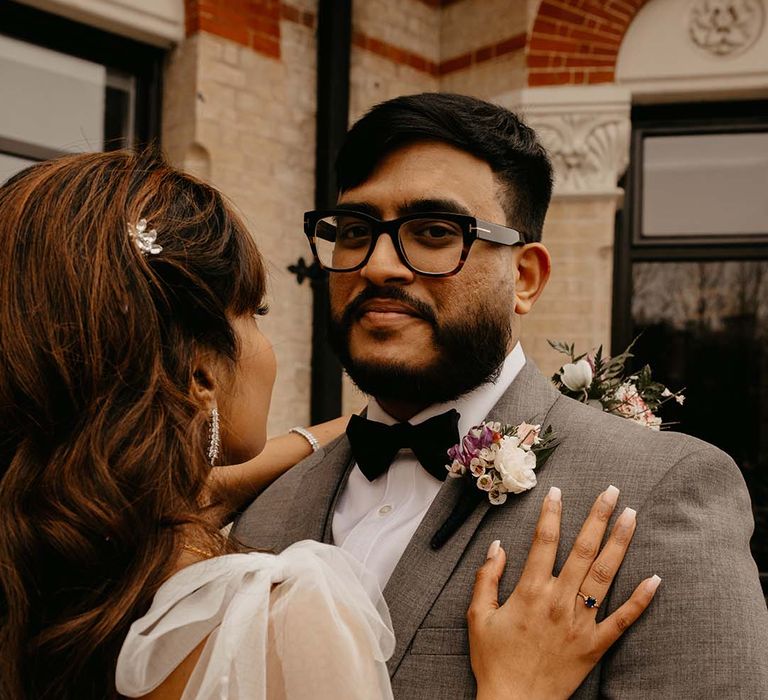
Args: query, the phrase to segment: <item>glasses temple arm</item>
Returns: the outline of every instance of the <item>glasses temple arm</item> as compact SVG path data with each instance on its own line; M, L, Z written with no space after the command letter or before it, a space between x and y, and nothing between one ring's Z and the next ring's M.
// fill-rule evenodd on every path
M493 223L480 220L477 220L477 225L472 227L475 232L478 239L504 245L512 245L524 242L523 234L516 230L508 227Z

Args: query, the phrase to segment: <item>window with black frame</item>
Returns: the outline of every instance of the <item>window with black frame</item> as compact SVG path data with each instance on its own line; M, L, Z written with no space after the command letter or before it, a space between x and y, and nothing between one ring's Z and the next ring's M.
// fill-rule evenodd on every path
M163 50L12 2L0 3L0 160L0 182L32 163L74 152L110 150L151 142L159 136L160 80Z
M638 335L635 351L637 365L650 363L658 380L675 389L685 387L686 403L681 407L672 402L664 417L676 423L674 428L714 444L730 454L739 465L751 494L756 525L752 546L766 594L768 584L768 101L637 108L633 112L632 162L626 178L627 204L617 223L613 348L623 347Z

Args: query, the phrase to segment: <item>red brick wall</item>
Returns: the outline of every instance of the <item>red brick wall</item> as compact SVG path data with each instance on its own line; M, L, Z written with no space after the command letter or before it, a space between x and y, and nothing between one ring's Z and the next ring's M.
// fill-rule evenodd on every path
M251 48L257 52L275 58L280 58L280 19L314 27L316 19L314 14L300 10L278 0L185 0L185 16L187 36L203 31L222 37Z
M637 12L648 0L542 0L529 37L519 33L505 40L438 63L377 38L355 31L352 42L357 46L387 58L394 63L408 66L437 77L487 61L510 52L525 50L529 86L613 82L616 59L623 36ZM185 0L187 36L203 31L231 40L273 58L280 58L280 20L289 21L313 28L317 21L313 13L300 10L280 0ZM429 5L437 7L449 5L456 0L419 0Z
M625 32L637 12L647 0L542 0L538 13L533 25L527 49L528 84L532 86L613 82L617 54Z

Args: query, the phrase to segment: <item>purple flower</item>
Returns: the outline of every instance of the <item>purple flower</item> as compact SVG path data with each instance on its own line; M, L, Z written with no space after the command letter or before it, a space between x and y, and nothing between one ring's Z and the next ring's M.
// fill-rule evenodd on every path
M484 424L480 438L481 447L489 447L493 442L493 438L494 432L491 428Z
M480 448L479 439L469 434L464 437L462 442L463 450L468 460L477 457Z
M458 444L453 446L449 449L447 453L449 457L452 461L459 461L463 463L468 464L468 462L465 462L464 456L461 449L461 445Z

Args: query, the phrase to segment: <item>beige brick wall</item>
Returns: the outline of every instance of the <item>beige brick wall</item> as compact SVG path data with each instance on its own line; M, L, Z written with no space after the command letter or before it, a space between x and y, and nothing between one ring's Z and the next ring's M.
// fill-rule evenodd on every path
M551 278L543 294L530 314L523 319L522 340L525 351L548 376L560 366L565 358L550 348L546 339L574 342L579 350L585 352L601 344L610 350L615 201L614 197L588 198L564 198L555 200L550 207L544 227L543 242L551 253L553 263Z
M519 0L463 0L445 7L442 14L441 35L441 59L445 60L490 44L494 44L516 34L527 31L528 22L528 8L526 2Z
M414 53L434 62L440 61L440 35L443 12L438 8L433 7L417 0L354 0L352 16L354 28L369 36Z
M314 204L316 46L313 30L297 23L281 22L281 59L265 57L244 46L204 32L184 41L173 53L166 70L163 139L171 161L206 178L230 198L241 213L269 263L271 313L261 323L273 343L278 360L278 376L270 421L270 433L280 432L293 425L309 422L312 296L307 282L301 287L285 268L303 255L306 260L310 254L302 232L302 213Z
M440 83L440 91L451 92L470 95L482 99L493 101L495 97L502 93L521 88L525 86L525 54L521 51L494 58L490 61L473 65L465 69L447 74L442 77Z
M439 91L439 82L437 78L405 65L401 65L363 49L353 47L350 68L350 125L375 104L401 95L424 92Z

